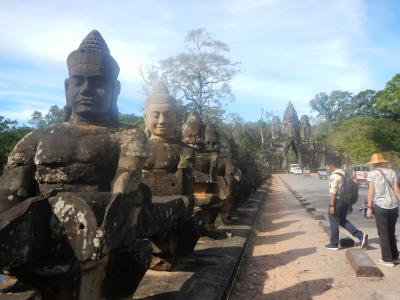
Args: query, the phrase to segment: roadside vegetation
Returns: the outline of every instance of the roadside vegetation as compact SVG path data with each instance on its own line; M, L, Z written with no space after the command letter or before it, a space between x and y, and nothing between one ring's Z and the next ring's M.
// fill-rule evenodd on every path
M387 158L398 163L400 152L400 74L397 74L388 82L383 90L379 91L369 90L365 90L353 95L351 92L336 90L328 93L318 93L310 102L310 107L318 114L314 120L313 129L314 139L318 141L327 143L344 156L348 163L366 163L374 152L384 152Z

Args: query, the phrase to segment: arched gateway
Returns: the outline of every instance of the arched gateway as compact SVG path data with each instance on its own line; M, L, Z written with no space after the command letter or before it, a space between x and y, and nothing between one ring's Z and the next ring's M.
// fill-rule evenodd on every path
M304 167L317 168L321 166L325 166L327 162L327 158L338 155L332 151L325 145L312 141L311 132L311 127L309 119L307 115L303 115L299 120L297 113L292 103L290 101L284 113L282 122L279 117L273 117L271 125L271 139L267 145L267 149L265 149L265 154L269 157L268 159L270 167L273 171L282 170L287 170L290 163L298 163ZM294 157L290 157L289 152L294 153Z

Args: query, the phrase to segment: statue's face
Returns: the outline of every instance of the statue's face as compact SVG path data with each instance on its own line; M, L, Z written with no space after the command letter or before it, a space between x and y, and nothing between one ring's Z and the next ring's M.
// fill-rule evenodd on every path
M147 129L151 132L151 137L158 137L166 139L176 138L177 126L176 108L173 104L167 103L161 104L149 104L145 112L145 121Z
M119 93L119 89L117 89L116 85L119 81L114 80L104 67L100 65L86 64L78 64L71 67L69 71L69 79L66 84L66 94L71 106L72 112L84 118L91 119L109 113L114 102Z
M214 134L207 134L205 138L205 140L206 150L210 152L217 152L219 149L219 142L217 136Z
M224 139L221 139L220 144L220 153L221 153L228 156L232 153L231 152L230 145L228 141Z
M204 139L200 125L199 128L195 128L187 131L184 135L184 143L188 144L197 149L201 149L204 144Z

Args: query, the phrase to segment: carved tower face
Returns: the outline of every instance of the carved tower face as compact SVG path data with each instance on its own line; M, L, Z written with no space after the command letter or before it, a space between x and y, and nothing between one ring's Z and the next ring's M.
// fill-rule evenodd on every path
M273 117L272 120L271 136L273 141L277 141L281 139L281 123L279 117Z
M301 118L300 123L300 136L302 140L302 141L307 142L311 139L311 127L309 119L307 115L303 115Z
M203 148L204 146L204 133L205 127L198 114L194 112L193 111L188 118L187 122L183 125L182 130L182 141L198 150Z
M94 30L83 40L79 48L70 54L67 61L69 72L69 77L65 82L65 86L67 101L67 108L71 110L72 116L72 120L78 118L91 121L98 121L104 119L105 115L111 116L117 114L116 102L120 91L120 84L117 78L119 72L119 68L116 62L111 56L108 48L100 33Z
M219 135L215 126L216 125L211 124L207 124L205 132L205 140L206 150L210 152L218 152L219 150Z
M285 135L286 139L291 139L298 140L300 135L299 128L299 122L296 110L294 109L293 105L290 101L287 108L285 111L282 123L282 127L284 135Z
M177 107L175 99L171 97L167 88L161 81L157 81L150 93L150 94L145 103L145 116L144 114L146 129L151 133L150 139L160 138L166 140L177 139Z

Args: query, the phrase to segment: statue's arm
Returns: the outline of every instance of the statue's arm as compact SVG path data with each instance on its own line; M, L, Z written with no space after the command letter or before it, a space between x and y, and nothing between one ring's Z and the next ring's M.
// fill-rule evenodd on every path
M147 138L143 132L137 129L125 129L121 134L119 139L120 147L120 156L116 173L112 185L112 193L120 193L127 194L136 191L141 180L141 174L145 161L149 155L149 147Z
M193 168L193 167L195 160L195 151L193 148L186 146L182 149L180 156L180 160L178 164L178 169L184 169Z
M211 155L210 161L209 176L209 180L210 182L213 181L215 174L217 174L218 170L218 155Z
M35 133L29 133L22 139L18 143L10 154L8 158L7 164L0 178L0 212L5 211L19 202L33 195L36 186L34 176L35 168L34 161L37 145L37 138Z

